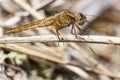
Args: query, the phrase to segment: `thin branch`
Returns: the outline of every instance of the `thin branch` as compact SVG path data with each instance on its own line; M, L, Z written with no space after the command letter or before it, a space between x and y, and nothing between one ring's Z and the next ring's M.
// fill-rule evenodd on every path
M89 43L93 43L108 44L113 44L120 45L120 37L116 37L106 36L96 36L90 35L89 36L87 35L82 36L80 35L77 36L81 38L80 39L76 39L74 35L68 35L64 36L64 39L60 41L59 40L56 35L41 35L39 36L22 37L2 37L0 38L0 42L1 44L6 43L11 43L9 44L14 43L22 43L37 42L78 42Z

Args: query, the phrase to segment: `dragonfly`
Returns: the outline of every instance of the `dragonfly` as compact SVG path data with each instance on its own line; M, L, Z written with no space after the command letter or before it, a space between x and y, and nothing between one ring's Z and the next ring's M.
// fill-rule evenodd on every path
M67 11L63 11L56 14L52 16L50 16L46 18L33 22L32 22L28 24L23 25L15 28L9 29L11 30L6 31L6 34L16 33L19 32L24 31L29 29L38 28L44 27L51 26L52 29L55 29L59 40L60 40L60 32L59 30L69 26L72 25L71 32L74 36L75 35L76 38L78 38L77 33L76 35L76 30L77 28L80 32L81 31L83 30L79 27L85 24L87 21L88 23L87 18L84 14L80 13L73 13L72 11L66 10Z

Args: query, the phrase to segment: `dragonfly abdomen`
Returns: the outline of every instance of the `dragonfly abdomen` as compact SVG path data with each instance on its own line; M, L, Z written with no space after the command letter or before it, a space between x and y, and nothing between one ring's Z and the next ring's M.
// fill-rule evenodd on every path
M37 28L42 27L46 27L52 25L54 22L54 17L52 16L41 20L38 20L38 21L27 24L26 24L22 26L17 27L7 31L6 34L15 33L23 31L30 29L36 28L39 27Z

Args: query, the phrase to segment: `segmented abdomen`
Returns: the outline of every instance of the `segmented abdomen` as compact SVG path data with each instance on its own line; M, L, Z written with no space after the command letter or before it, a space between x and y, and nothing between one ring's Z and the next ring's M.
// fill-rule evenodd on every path
M40 20L38 20L38 21L27 24L26 24L22 26L17 27L10 30L6 31L6 34L14 33L26 30L35 28L40 27L46 27L51 25L55 22L54 17L55 16L53 16Z

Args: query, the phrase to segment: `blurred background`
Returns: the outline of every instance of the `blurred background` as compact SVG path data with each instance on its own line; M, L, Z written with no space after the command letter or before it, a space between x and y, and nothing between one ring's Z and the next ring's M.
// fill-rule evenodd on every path
M114 43L108 44L100 44L73 42L47 42L45 43L28 43L0 44L0 80L120 80L120 57L119 59L120 53L120 49L119 45L114 45ZM116 36L120 36L120 31L119 33L120 25L120 1L118 0L0 0L0 37L9 37L24 36L47 35L56 34L54 30L53 30L49 27L38 28L20 32L18 33L8 35L4 32L12 28L29 23L35 21L51 16L53 16L58 13L64 10L70 10L75 13L83 13L87 18L89 22L85 25L81 26L83 33L79 32L78 33L78 34L83 35L93 35ZM68 27L63 29L63 33L70 33L69 31L72 27Z

